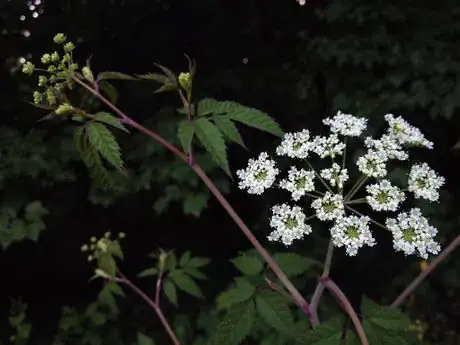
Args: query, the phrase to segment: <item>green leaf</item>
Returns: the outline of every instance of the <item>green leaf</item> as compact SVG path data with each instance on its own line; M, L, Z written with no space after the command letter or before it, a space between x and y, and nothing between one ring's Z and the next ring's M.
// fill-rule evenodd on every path
M216 301L218 309L227 308L233 305L246 301L251 298L254 294L256 290L255 286L250 283L249 281L245 280L239 280L238 283L228 289L217 296L217 300Z
M319 263L312 259L293 253L275 253L273 257L278 264L281 269L286 275L288 277L294 277L299 275L307 271L313 266L317 265Z
M187 267L193 267L198 268L203 267L209 264L212 261L208 258L200 257L192 257L187 264Z
M227 158L226 147L225 142L220 132L215 125L211 123L208 119L201 117L203 118L199 118L195 121L196 127L196 133L198 138L203 145L206 150L210 153L214 161L230 176L231 176Z
M103 157L116 168L121 171L123 170L123 161L121 155L121 150L115 138L111 132L101 123L90 122L86 124L86 129L90 143L101 155Z
M196 217L199 217L204 209L206 208L208 200L208 195L203 193L193 194L192 195L191 193L186 195L184 200L183 201L183 208L184 214L188 215L192 215Z
M106 283L105 287L111 292L115 295L122 297L126 296L123 290L117 283L113 282L109 282L107 283Z
M169 278L176 284L178 288L191 295L200 298L204 298L204 297L199 287L195 282L195 281L185 274L183 271L179 270L174 270L169 276Z
M205 98L200 100L197 104L197 116L203 116L208 115L214 113L216 108L219 106L220 102L214 99L210 98Z
M116 301L113 295L110 290L105 287L101 290L101 291L98 296L98 300L103 304L110 308L110 309L113 314L117 314L119 311Z
M410 319L399 310L397 308L393 308L385 306L381 306L377 304L368 298L363 296L362 305L362 309L363 313L368 321L381 327L384 329L391 331L404 331L408 329L411 324Z
M156 268L148 268L139 273L138 276L139 277L156 276L158 273L158 269Z
M237 121L246 125L260 130L265 131L280 137L281 137L285 134L277 122L265 113L256 109L246 107L242 107L237 110L228 114L230 119Z
M187 266L187 267L184 268L184 272L188 275L198 280L206 280L208 279L206 275L196 268Z
M141 79L147 80L151 80L156 81L163 84L168 83L170 80L167 76L159 74L153 73L146 73L148 74L137 75L135 76Z
M110 255L104 254L106 255L101 255L99 256L97 261L98 265L98 267L104 271L111 277L115 277L116 271L116 263L114 258Z
M364 319L363 324L364 331L368 339L369 344L376 345L410 345L409 341L402 336L402 334L396 332L392 332L384 329Z
M313 329L307 332L302 336L298 339L297 344L314 345L336 345L340 344L342 336L342 324L338 318L334 318L319 325Z
M186 267L191 257L191 252L188 250L181 255L181 256L179 260L179 266L183 268L184 267Z
M41 201L34 201L30 203L25 207L25 219L29 221L33 221L41 219L43 216L49 214L49 211L42 205Z
M189 153L194 135L195 129L195 127L192 121L186 120L182 120L178 125L177 134L185 153Z
M172 281L168 279L167 278L164 282L163 286L163 290L166 296L170 302L177 306L178 304L177 294L176 287Z
M137 78L131 76L123 73L118 72L107 71L105 72L98 73L97 80L137 80Z
M214 336L214 344L223 345L236 345L241 343L250 333L255 320L255 313L254 302L252 300L232 306L222 320L218 323L215 335Z
M292 313L289 307L285 298L279 294L275 292L264 290L256 295L255 300L258 313L263 320L269 325L282 333L287 332L294 326L294 321Z
M137 345L155 345L155 344L154 340L150 337L140 332L137 332Z
M99 83L99 87L102 92L108 99L111 103L115 105L117 103L119 96L118 92L114 86L108 82L106 81L102 81Z
M100 122L104 123L121 130L129 134L129 130L123 125L119 119L109 113L105 112L99 112L94 115L94 121Z
M155 94L158 93L166 92L171 91L176 91L178 88L178 84L176 83L167 83L162 86L154 91Z
M214 116L213 119L214 122L220 131L230 140L238 144L244 148L247 149L241 136L236 126L235 125L228 117L224 116Z
M239 271L248 276L255 275L261 273L264 267L264 265L262 261L259 257L247 255L242 255L237 257L232 260L231 261Z
M256 128L260 130L268 132L281 137L284 133L277 122L272 118L265 113L259 110L252 108L244 106L235 102L229 101L222 101L224 102L217 101L217 103L214 107L213 112L216 114L227 114L229 119L242 123L248 126Z
M27 230L27 238L33 241L37 241L41 232L45 229L46 229L46 226L44 222L42 221L36 221L29 224L28 223Z

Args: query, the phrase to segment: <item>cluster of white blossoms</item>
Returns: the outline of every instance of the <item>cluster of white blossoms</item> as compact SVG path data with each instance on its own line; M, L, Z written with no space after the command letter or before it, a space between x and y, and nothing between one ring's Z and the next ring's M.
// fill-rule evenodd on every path
M437 254L440 250L440 246L434 238L438 231L422 215L420 209L414 208L387 219L384 226L355 208L361 204L367 204L373 212L397 212L402 203L407 199L406 193L411 193L415 199L423 199L433 202L439 200L439 190L445 183L444 178L440 176L425 163L414 164L409 170L407 186L396 186L387 178L390 161L408 161L409 157L408 149L415 147L433 149L433 143L426 139L419 129L411 125L401 117L390 114L384 115L389 128L378 138L364 137L363 143L367 151L356 160L356 170L361 175L350 187L350 170L345 167L346 160L344 156L347 151L347 137L361 137L367 126L367 119L358 117L338 111L335 116L323 120L324 124L330 128L331 133L327 136L314 136L306 129L299 132L286 134L276 149L277 156L285 156L294 160L295 164L288 169L287 175L276 182L280 172L274 160L265 152L261 153L257 159L250 159L247 168L236 172L239 179L239 188L244 189L251 194L261 194L271 187L284 189L290 193L293 202L308 200L305 204L310 206L312 214L307 214L306 210L299 206L286 203L273 206L270 226L274 229L267 238L271 241L279 241L288 246L312 232L312 228L307 222L313 218L330 223L331 240L335 247L343 247L348 255L354 256L362 246L373 247L376 243L370 228L372 223L385 229L393 235L393 248L407 255L416 254L424 258L429 254ZM330 165L317 172L313 167L312 160L326 158ZM359 198L354 196L359 192Z

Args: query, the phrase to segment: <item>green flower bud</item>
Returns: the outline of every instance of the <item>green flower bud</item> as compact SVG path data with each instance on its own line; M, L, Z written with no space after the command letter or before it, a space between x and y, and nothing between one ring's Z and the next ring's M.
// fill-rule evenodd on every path
M23 64L22 72L29 75L33 74L33 73L35 69L35 65L28 61Z
M57 70L56 66L49 66L47 70L47 71L51 73L55 73Z
M186 72L188 73L180 73L179 77L178 78L179 83L184 90L189 91L190 91L191 85L192 85L192 81L190 73Z
M35 90L33 94L34 104L41 104L43 100L42 94L40 92L36 91Z
M68 53L74 50L75 49L75 45L71 42L67 42L64 46L64 50L67 54Z
M74 109L73 106L68 103L64 103L64 104L59 105L57 109L55 111L56 115L57 113L58 115L71 113Z
M91 237L90 240L91 243L95 243L97 241L96 237Z
M88 245L87 246L86 244L82 246L81 249L82 252L85 252L89 250Z
M55 105L57 102L56 96L52 90L53 89L47 89L46 92L46 98L48 105Z
M51 61L54 62L58 62L60 60L60 56L59 56L58 52L53 52L51 56Z
M47 78L44 76L39 76L39 79L38 86L42 87L46 85L47 81Z
M91 70L88 66L86 66L82 68L82 73L85 79L86 79L91 82L94 82L94 76Z
M61 44L65 42L66 41L66 37L63 33L59 33L54 36L53 41L58 44Z
M69 54L67 53L63 56L62 61L62 63L69 63L71 60L71 58Z
M118 234L118 238L121 239L125 238L126 236L127 235L123 232L121 232Z
M44 64L48 64L51 63L51 55L49 54L44 54L41 58L41 62Z

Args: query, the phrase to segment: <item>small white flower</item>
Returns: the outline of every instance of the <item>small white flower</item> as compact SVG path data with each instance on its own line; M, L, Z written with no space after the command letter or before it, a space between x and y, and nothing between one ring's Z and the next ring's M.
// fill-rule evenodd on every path
M380 151L369 150L366 154L358 158L357 162L358 170L364 174L371 177L382 177L386 176L387 172L386 167L387 158L386 154Z
M314 179L315 175L314 171L307 171L303 169L298 170L297 168L293 166L290 169L288 173L288 178L281 180L279 184L281 188L285 189L290 192L291 192L293 200L297 201L307 192L314 191Z
M309 151L311 151L312 145L310 138L310 132L305 129L300 132L292 133L286 133L282 140L280 144L276 149L276 153L281 156L287 156L291 158L297 158L304 159L308 157Z
M318 219L323 220L332 220L343 217L344 212L344 206L343 199L342 195L338 194L333 194L327 191L324 196L321 198L316 199L312 202L311 206L316 212Z
M342 189L345 182L348 180L349 176L346 169L341 169L341 168L337 163L333 163L331 168L327 169L323 169L320 173L320 176L327 180L330 184L333 187L337 187L340 189Z
M275 161L271 160L266 152L261 152L257 160L251 159L249 160L247 169L237 170L237 175L240 179L239 186L240 189L248 189L248 194L262 194L267 189L271 187L274 182L279 171L276 167Z
M425 217L423 217L419 208L412 208L409 213L405 212L401 212L397 217L397 219L391 218L386 220L386 225L393 235L393 245L395 250L404 252L405 255L411 255L417 253L421 257L426 259L429 253L436 255L441 249L440 244L433 240L437 233L437 229L430 225Z
M331 118L327 118L323 120L324 124L330 126L331 132L341 134L339 135L354 137L359 137L366 128L368 119L364 118L356 117L352 115L343 113L339 110L335 116Z
M279 241L287 246L291 245L294 240L301 239L306 235L310 234L312 231L311 227L305 223L306 217L301 208L297 206L290 207L290 206L286 204L276 205L272 208L273 215L270 222L270 226L276 229L268 236L268 240L273 241Z
M427 163L413 165L409 173L408 188L409 191L414 193L414 198L421 198L426 199L430 201L437 201L439 198L439 188L445 183L445 179L429 167Z
M411 125L399 115L396 119L393 114L386 114L384 117L390 127L388 131L390 135L394 136L398 141L402 145L418 146L425 147L431 149L433 148L433 143L430 141L428 141L418 128Z
M332 134L328 137L324 137L318 136L314 138L313 143L312 149L316 154L322 158L330 157L333 158L337 155L342 155L344 150L346 146L343 142L340 141L337 134Z
M365 140L365 145L366 147L375 151L384 153L388 159L407 160L409 156L407 152L403 150L401 146L394 136L388 134L384 134L380 139L374 139L368 136Z
M396 211L400 203L405 200L405 195L398 187L391 185L390 180L381 180L381 181L372 185L368 185L366 189L369 194L366 198L368 203L373 210L378 211Z
M363 245L374 246L376 242L371 233L369 227L369 217L360 217L352 215L354 216L345 217L337 220L331 230L331 236L334 246L339 247L345 246L346 252L349 256L355 256L357 252Z

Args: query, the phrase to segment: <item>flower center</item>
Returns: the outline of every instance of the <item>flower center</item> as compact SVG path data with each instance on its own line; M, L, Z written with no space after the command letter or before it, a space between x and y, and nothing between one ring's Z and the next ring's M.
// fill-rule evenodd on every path
M359 232L357 227L353 226L348 226L345 232L348 237L354 239L359 238Z
M261 170L254 175L254 176L257 181L261 181L265 179L266 179L266 178L268 174L268 173L267 169L263 168L264 169L259 169Z
M304 189L306 185L306 181L307 182L305 177L303 177L299 178L299 179L295 181L295 185L296 189Z
M289 215L285 221L285 226L289 229L293 229L297 227L298 227L298 222L294 217L290 216Z
M408 242L413 242L415 237L416 236L415 231L413 228L409 228L403 231L403 239Z

